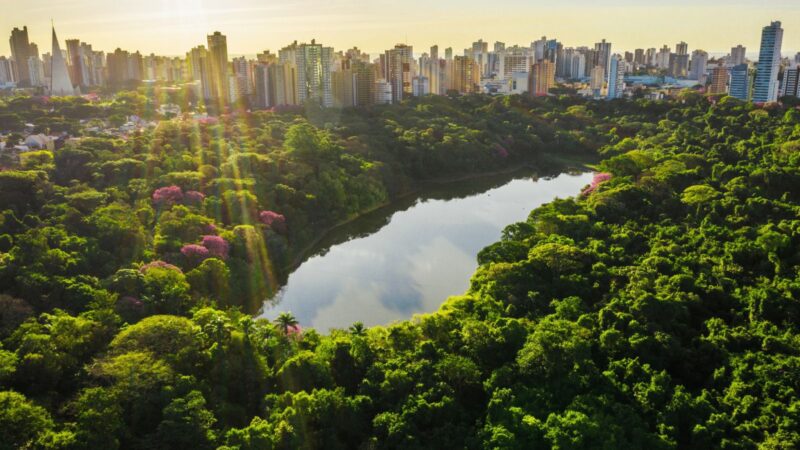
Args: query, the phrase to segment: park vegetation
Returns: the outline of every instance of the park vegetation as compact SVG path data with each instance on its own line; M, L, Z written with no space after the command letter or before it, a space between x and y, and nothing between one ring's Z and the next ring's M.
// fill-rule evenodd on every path
M417 448L580 449L776 449L800 447L800 111L775 105L759 108L726 97L715 102L687 92L674 101L587 101L574 98L429 98L368 111L321 111L253 113L206 122L177 118L125 140L90 135L57 151L24 156L0 173L0 424L0 448L206 449L413 449ZM507 226L500 241L483 250L468 293L445 300L439 311L385 327L365 328L360 324L324 333L302 328L289 313L272 322L254 319L247 311L279 285L280 269L324 230L411 191L423 180L500 170L519 164L551 164L558 158L588 159L601 158L594 182L575 198L557 200L533 211L526 222ZM111 116L114 105L16 108L17 99L0 106L0 129L60 113L60 123Z

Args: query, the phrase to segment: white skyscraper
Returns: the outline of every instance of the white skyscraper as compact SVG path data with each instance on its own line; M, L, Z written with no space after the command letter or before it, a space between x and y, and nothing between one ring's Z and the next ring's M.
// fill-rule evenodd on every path
M70 78L65 59L61 50L54 27L52 33L52 49L51 76L50 95L55 96L71 96L76 94Z
M0 87L10 84L14 82L14 75L12 67L12 61L4 57L0 57Z
M708 53L702 50L695 50L692 54L690 75L689 73L689 79L693 80L697 80L701 84L705 84L708 58Z
M609 71L607 95L607 99L621 98L623 96L624 84L625 60L619 55L615 54L609 59Z
M775 21L762 29L762 37L752 99L755 102L772 102L777 100L779 87L778 76L781 60L781 48L782 44L783 30L779 21Z
M297 75L298 99L301 104L311 101L316 102L325 107L334 107L331 73L331 63L333 56L333 49L329 47L324 47L313 39L310 44L302 44L297 47L296 59Z

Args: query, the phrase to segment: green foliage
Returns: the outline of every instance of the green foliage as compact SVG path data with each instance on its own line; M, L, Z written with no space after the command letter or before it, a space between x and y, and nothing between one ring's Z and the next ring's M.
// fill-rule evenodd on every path
M37 440L44 436L46 432L53 428L54 424L48 412L42 407L36 405L24 396L14 391L0 391L0 450L13 450L33 447Z
M0 176L0 448L221 448L225 449L362 448L756 449L800 447L800 333L800 170L798 113L780 106L761 109L726 97L713 104L685 91L677 101L592 102L566 96L539 99L483 97L425 98L371 110L313 111L306 116L259 112L204 125L176 118L126 140L86 136L51 155L39 152ZM249 317L280 284L281 269L325 229L392 200L424 180L507 168L522 162L544 165L545 154L583 157L596 151L612 178L577 198L552 201L504 230L501 241L482 250L468 293L447 300L438 312L393 325L366 329L360 324L325 335L301 327L290 313L272 322ZM110 119L149 109L150 98L130 92L99 108L80 99L51 101L46 107L20 96L0 106L0 123L15 131L21 121L77 129L79 118ZM230 243L229 256L190 262L179 251L211 235ZM273 211L286 217L286 231L279 234L258 220L260 211ZM172 202L153 202L153 190L173 185L185 194Z

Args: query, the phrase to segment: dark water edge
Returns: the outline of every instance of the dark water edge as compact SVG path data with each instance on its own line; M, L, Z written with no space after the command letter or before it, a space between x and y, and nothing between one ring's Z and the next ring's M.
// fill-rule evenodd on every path
M434 311L448 296L462 293L477 265L476 255L483 247L496 241L505 226L525 218L532 209L557 197L575 196L589 179L586 166L575 165L546 172L525 168L509 172L458 180L427 182L414 192L388 205L365 214L328 232L310 248L287 278L282 289L271 299L265 302L259 315L270 319L285 311L293 312L303 326L313 326L318 329L347 327L357 320L373 326L411 318L416 313ZM481 216L480 210L492 215L491 219Z
M488 174L471 174L463 177L421 181L416 189L399 197L385 205L361 214L345 223L334 226L322 233L321 237L301 251L290 265L282 270L280 277L281 286L285 285L290 275L309 259L318 256L325 256L331 247L356 239L362 238L378 232L385 226L389 224L394 214L407 210L421 201L434 200L450 200L469 197L500 187L515 179L526 178L547 178L565 174L578 174L593 170L583 162L577 160L552 158L544 161L538 169L526 164Z

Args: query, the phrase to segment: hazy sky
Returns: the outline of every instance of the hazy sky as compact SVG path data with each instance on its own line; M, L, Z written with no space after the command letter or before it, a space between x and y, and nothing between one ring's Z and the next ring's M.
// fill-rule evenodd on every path
M748 53L757 51L761 28L772 20L783 21L785 52L800 50L800 0L397 0L0 0L0 54L10 55L7 37L13 27L28 26L31 40L37 43L42 52L49 51L49 24L53 18L60 40L77 37L102 51L117 48L179 56L192 47L205 42L207 33L218 30L228 36L229 54L254 54L266 49L275 51L293 40L308 41L313 38L338 50L357 46L371 53L379 52L401 41L414 45L417 54L436 42L442 50L450 45L458 53L478 38L526 45L544 35L557 38L567 46L590 45L604 37L613 43L613 51L631 50L636 47L657 47L685 40L691 49L702 48L711 52L727 52L732 45L740 43L748 47Z

